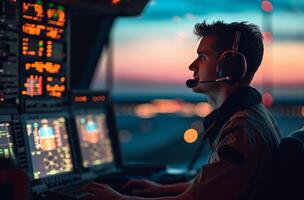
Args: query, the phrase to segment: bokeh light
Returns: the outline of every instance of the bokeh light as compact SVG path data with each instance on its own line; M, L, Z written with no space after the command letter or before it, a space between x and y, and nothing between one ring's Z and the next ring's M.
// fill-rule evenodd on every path
M198 132L194 129L189 129L185 131L184 134L184 138L185 142L190 143L190 144L195 142L198 138Z

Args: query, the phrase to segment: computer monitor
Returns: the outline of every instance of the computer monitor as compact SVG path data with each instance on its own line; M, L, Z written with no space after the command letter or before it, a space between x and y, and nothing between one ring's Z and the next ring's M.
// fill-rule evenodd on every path
M2 122L0 122L0 157L9 158L14 158L13 143L11 128L10 123Z
M85 168L90 168L98 166L102 166L106 164L112 163L114 160L111 141L109 134L109 128L107 124L106 114L106 110L102 110L98 112L78 112L75 116L76 125L80 147L80 149L82 160L82 166Z
M34 179L39 179L59 174L70 172L73 170L73 165L71 151L71 147L69 141L69 137L68 130L66 122L66 118L61 116L55 117L48 117L36 119L30 119L25 121L26 125L26 129L31 160Z

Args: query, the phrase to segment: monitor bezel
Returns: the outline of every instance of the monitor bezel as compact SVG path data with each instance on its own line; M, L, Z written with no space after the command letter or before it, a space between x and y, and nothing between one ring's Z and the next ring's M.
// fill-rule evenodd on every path
M71 178L72 175L75 174L75 167L76 165L75 160L74 147L72 141L71 129L69 123L70 125L70 118L68 113L66 112L63 112L59 113L50 113L46 114L46 113L25 114L21 115L21 123L23 134L24 132L25 149L27 157L28 169L28 174L31 181L34 185L39 183L52 184L57 182L57 183L67 179ZM68 136L68 141L70 146L71 156L73 166L71 171L67 172L60 173L43 177L36 179L34 177L33 163L32 162L31 151L29 145L29 140L27 134L26 126L26 122L29 120L40 120L46 118L58 118L60 117L64 117L65 119L66 128Z
M101 172L107 169L119 168L121 165L122 161L120 147L119 139L117 133L114 113L113 106L109 104L105 104L103 105L99 105L99 107L81 109L79 108L72 110L73 126L73 133L75 133L75 137L74 138L78 140L74 143L77 144L77 149L79 157L78 161L80 164L82 172L93 171L97 172ZM113 156L113 160L112 162L88 167L84 167L83 164L83 159L82 157L80 144L76 122L76 116L80 114L99 114L101 113L105 113L106 117L106 122L108 130L108 133L111 143L112 152Z

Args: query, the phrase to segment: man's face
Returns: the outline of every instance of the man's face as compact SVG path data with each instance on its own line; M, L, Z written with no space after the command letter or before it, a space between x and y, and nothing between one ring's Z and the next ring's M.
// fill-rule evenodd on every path
M194 71L193 75L194 79L201 81L206 81L218 79L216 70L217 62L217 56L216 52L213 48L213 44L214 44L216 39L215 36L206 36L201 39L201 40L199 45L197 51L198 56L189 67L189 70ZM202 84L198 84L196 87L192 88L193 91L199 93L205 93L203 94L210 93L208 92L215 89L219 85L216 83L204 83Z

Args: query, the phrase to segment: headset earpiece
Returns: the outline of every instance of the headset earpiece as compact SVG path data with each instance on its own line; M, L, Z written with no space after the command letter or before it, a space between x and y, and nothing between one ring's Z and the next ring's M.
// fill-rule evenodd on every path
M218 62L217 69L218 78L229 77L230 77L229 83L235 83L240 81L245 77L247 70L247 64L246 57L240 52L238 52L238 49L241 32L237 31L234 38L232 48L231 50L224 51L221 55Z

